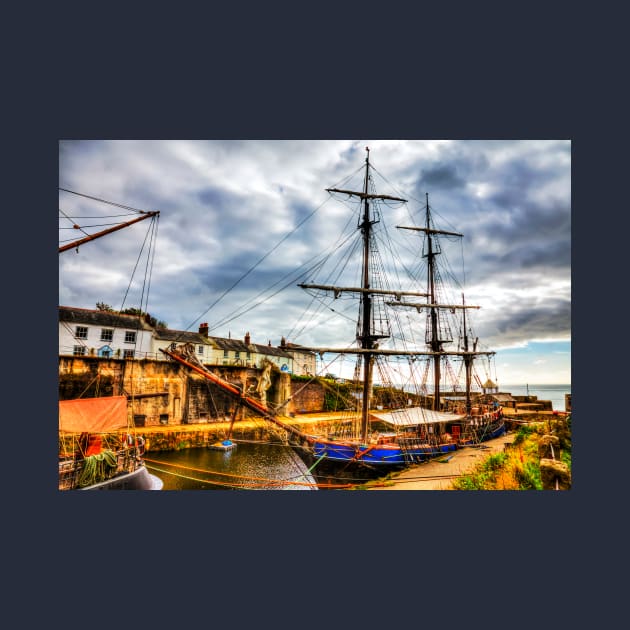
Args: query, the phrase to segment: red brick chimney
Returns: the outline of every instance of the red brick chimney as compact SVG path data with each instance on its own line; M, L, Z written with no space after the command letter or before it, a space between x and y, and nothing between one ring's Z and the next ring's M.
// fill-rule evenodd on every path
M201 323L199 327L199 334L204 335L202 336L208 337L209 328L208 323Z
M250 333L248 332L246 332L244 339L244 343L247 345L249 345L251 344Z

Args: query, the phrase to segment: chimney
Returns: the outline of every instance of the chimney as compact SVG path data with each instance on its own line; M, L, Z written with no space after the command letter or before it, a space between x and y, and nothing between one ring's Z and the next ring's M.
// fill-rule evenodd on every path
M286 346L286 341L283 335L281 338L281 344L280 344L282 348L285 348Z
M199 327L199 334L208 337L209 328L208 323L201 323Z
M250 337L250 333L248 332L246 332L244 339L244 341L246 345L250 345L251 341Z

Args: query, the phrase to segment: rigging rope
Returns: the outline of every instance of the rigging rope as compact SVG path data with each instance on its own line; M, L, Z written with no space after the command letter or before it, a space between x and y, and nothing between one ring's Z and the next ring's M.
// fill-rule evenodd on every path
M151 211L137 209L126 205L113 202L100 198L59 187L58 189L75 195L80 196L101 202L110 205L118 207L140 213L146 214Z
M186 329L187 330L203 317L219 302L254 270L284 242L288 238L292 235L307 221L329 200L325 200L310 213L301 221L297 224L295 228L288 233L253 265L238 279L215 300L207 309L187 326Z

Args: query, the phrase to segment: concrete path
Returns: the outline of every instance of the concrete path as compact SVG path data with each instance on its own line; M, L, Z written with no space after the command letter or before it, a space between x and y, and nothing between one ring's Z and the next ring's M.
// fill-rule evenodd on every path
M507 444L511 443L514 438L514 433L509 433L497 438L485 442L479 447L464 447L437 459L444 459L450 455L452 456L445 464L435 460L415 465L401 472L390 480L386 481L383 485L367 487L366 490L449 490L453 479L467 473L477 464L492 454L502 452Z

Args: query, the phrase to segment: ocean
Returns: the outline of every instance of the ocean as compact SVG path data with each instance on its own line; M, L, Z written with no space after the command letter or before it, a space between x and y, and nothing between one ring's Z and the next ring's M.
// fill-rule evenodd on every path
M522 396L529 395L536 396L540 400L550 400L554 411L565 411L565 394L571 393L571 384L528 384L524 385L506 384L499 384L499 391L503 393L509 393L515 396Z

